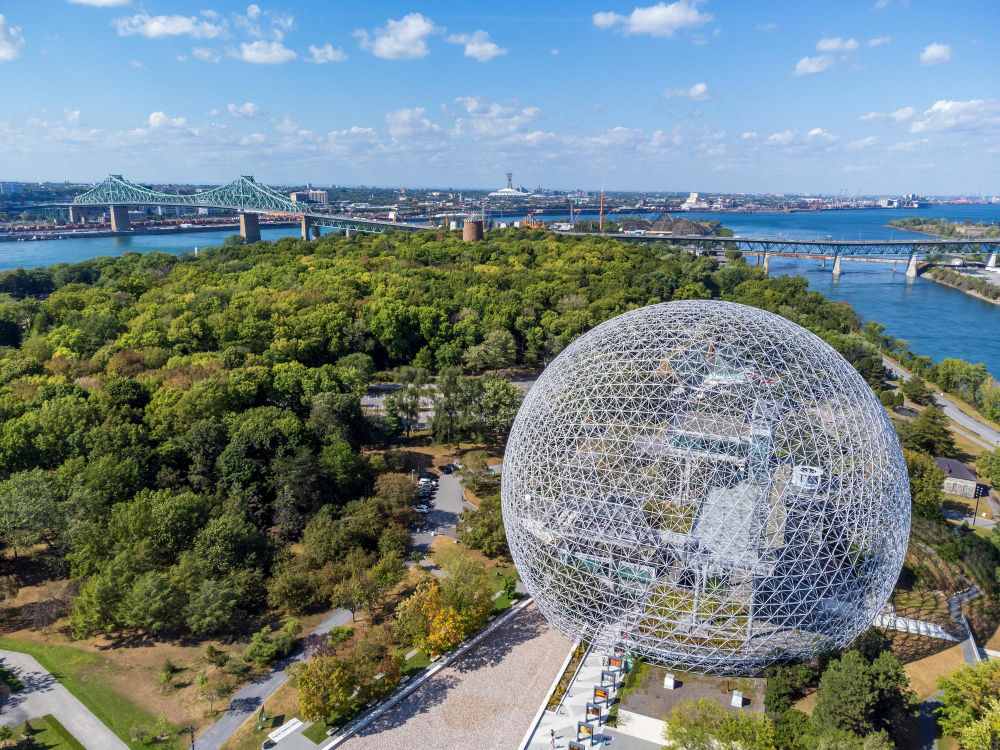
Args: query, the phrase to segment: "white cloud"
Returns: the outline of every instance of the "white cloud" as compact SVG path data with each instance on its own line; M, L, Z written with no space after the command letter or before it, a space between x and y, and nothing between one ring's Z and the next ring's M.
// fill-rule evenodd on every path
M69 3L87 5L97 7L105 7L129 5L132 0L69 0Z
M847 149L852 150L859 150L869 148L877 144L878 140L875 136L870 136L865 138L853 141L847 144Z
M684 88L668 89L663 92L663 98L671 98L675 97L684 98L688 98L694 101L706 101L711 99L712 97L708 90L707 84L703 83L698 83L688 88Z
M219 13L213 10L209 9L202 9L200 12L201 15L205 17L217 20L221 17Z
M913 118L915 112L914 107L906 107L893 111L889 117L899 124Z
M465 45L464 55L478 60L482 62L487 62L498 56L506 55L508 50L491 41L490 33L482 30L477 30L470 34L453 34L447 37L445 41L449 43Z
M809 131L806 138L817 140L823 140L831 142L836 140L840 137L830 133L822 128L816 127Z
M773 22L769 22L767 23L758 23L755 27L756 30L761 31L770 31L778 28L777 24Z
M678 0L668 5L663 2L647 7L636 7L628 17L612 12L597 12L592 17L593 24L598 28L607 30L617 27L623 34L648 34L655 37L672 38L678 29L699 27L712 20L713 16L708 13L702 13L698 8L698 1Z
M9 25L2 14L0 14L0 62L11 61L19 56L24 46L24 40L20 27Z
M71 124L76 125L80 123L80 118L81 112L77 110L72 111L65 107L63 111L66 120Z
M264 143L266 139L264 133L253 133L240 138L239 145L246 146Z
M930 143L928 138L906 142L898 142L888 147L887 151L898 152L913 152Z
M258 116L262 113L262 108L251 102L247 102L240 106L230 103L227 106L230 115L236 118L250 118Z
M398 20L389 19L385 27L374 29L374 40L366 29L357 29L353 35L359 38L361 48L383 59L400 60L421 58L429 54L430 50L426 42L432 34L445 31L444 29L436 26L431 19L419 13L411 13Z
M932 43L923 50L920 56L921 65L926 66L930 66L946 62L951 59L951 49L950 45L936 43Z
M186 118L171 118L161 111L150 113L148 120L149 127L154 129L163 128L179 128L187 126Z
M194 57L205 62L212 63L217 63L221 61L221 55L220 55L211 49L202 47L192 47L192 53Z
M874 10L881 10L888 6L891 2L891 0L876 0L871 9Z
M295 59L298 55L292 50L288 49L279 41L273 41L257 40L257 41L240 43L239 49L227 48L227 54L248 63L261 64L279 64L288 62Z
M294 133L299 130L299 124L289 117L285 116L282 120L275 123L273 127L276 130L283 133L288 134Z
M477 97L458 97L453 101L464 110L463 114L457 117L452 134L458 136L467 134L486 139L493 139L523 131L526 125L536 119L542 113L538 107L520 108L516 106L506 106Z
M911 133L935 132L953 130L1000 130L1000 99L956 101L940 100L922 114L918 120L912 123L909 129Z
M395 138L411 137L436 131L441 129L424 116L425 108L416 108L410 109L402 108L385 114L385 119L391 136Z
M767 138L766 143L770 145L774 145L781 146L790 144L796 140L798 134L797 130L791 129L785 129L787 130L772 134L772 135Z
M144 69L147 67L143 63L137 60L131 60L129 63L130 66L137 69Z
M553 56L558 56L559 52L560 51L556 48L554 48L550 50L550 54L555 55Z
M829 55L823 55L815 57L803 57L796 65L793 74L797 76L804 76L818 73L828 70L834 63L834 58Z
M129 36L138 34L147 38L160 38L172 36L189 35L195 38L217 38L223 31L222 26L205 21L201 21L196 17L190 17L179 15L169 15L151 16L144 13L140 13L133 16L114 19L113 24L116 28L119 36Z
M834 38L823 38L816 44L816 50L824 52L833 52L854 51L860 46L856 39L852 38L845 40L840 37Z
M215 108L214 108L207 110L204 114L208 116L216 116L219 114L219 110Z
M859 120L865 122L881 122L890 120L896 124L901 124L909 120L914 116L915 112L914 107L905 107L887 114L873 111L859 117Z
M307 48L313 57L305 59L308 62L320 64L331 62L342 62L348 59L348 55L344 52L342 48L333 48L332 44L328 43L322 47L318 47L311 45Z
M891 36L884 36L880 37L869 39L867 44L869 48L873 48L887 44L891 42Z
M252 4L247 7L246 14L247 18L254 20L260 16L261 10L259 6L255 4Z
M755 131L745 131L741 136L741 140L754 140L758 139L758 133Z

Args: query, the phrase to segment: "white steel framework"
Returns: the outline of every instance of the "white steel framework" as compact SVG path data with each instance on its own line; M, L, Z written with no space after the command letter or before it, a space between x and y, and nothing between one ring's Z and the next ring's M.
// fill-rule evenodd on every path
M548 620L570 639L587 638L607 649L617 643L657 664L708 673L755 674L772 661L814 656L824 649L844 646L873 623L891 593L905 556L910 522L909 483L900 445L883 407L863 378L829 344L792 322L756 308L718 301L679 301L634 310L606 322L577 340L553 361L528 394L511 429L502 478L504 520L514 560L527 588Z

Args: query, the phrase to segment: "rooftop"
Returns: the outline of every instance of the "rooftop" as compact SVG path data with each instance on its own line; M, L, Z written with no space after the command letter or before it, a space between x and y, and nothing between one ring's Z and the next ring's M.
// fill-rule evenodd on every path
M935 457L934 460L940 470L948 477L975 482L978 481L976 473L967 465L955 459L939 457Z

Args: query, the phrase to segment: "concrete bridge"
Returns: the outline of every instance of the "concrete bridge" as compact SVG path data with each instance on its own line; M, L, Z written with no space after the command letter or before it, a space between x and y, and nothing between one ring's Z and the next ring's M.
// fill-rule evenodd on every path
M918 256L930 253L953 254L990 254L986 267L997 268L1000 239L993 238L973 239L859 240L802 240L779 238L724 237L712 235L694 235L606 233L593 233L565 231L556 234L579 237L600 236L635 242L663 242L716 253L735 247L746 255L753 255L763 259L763 267L768 270L770 257L822 258L824 263L827 258L834 260L833 273L840 274L843 259L882 262L895 262L907 256L907 277L916 277L919 272Z
M128 181L120 175L110 175L102 183L76 197L71 204L51 204L69 206L70 223L84 223L88 207L109 207L112 231L127 231L130 227L127 207L136 205L188 206L234 210L240 213L240 234L250 243L260 240L259 214L301 217L301 235L303 239L318 238L322 226L345 230L349 234L356 232L383 233L387 231L417 231L422 227L383 220L358 218L316 212L248 176L242 176L224 186L194 194L178 195L157 192Z

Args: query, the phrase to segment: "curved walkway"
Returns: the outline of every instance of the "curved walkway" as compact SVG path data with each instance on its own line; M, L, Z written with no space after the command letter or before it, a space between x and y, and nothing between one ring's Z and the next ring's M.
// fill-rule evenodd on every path
M0 650L0 662L16 676L25 687L0 703L0 725L14 727L23 724L26 720L35 719L51 714L88 750L129 750L127 745L105 726L92 712L49 673L30 655L14 651Z

